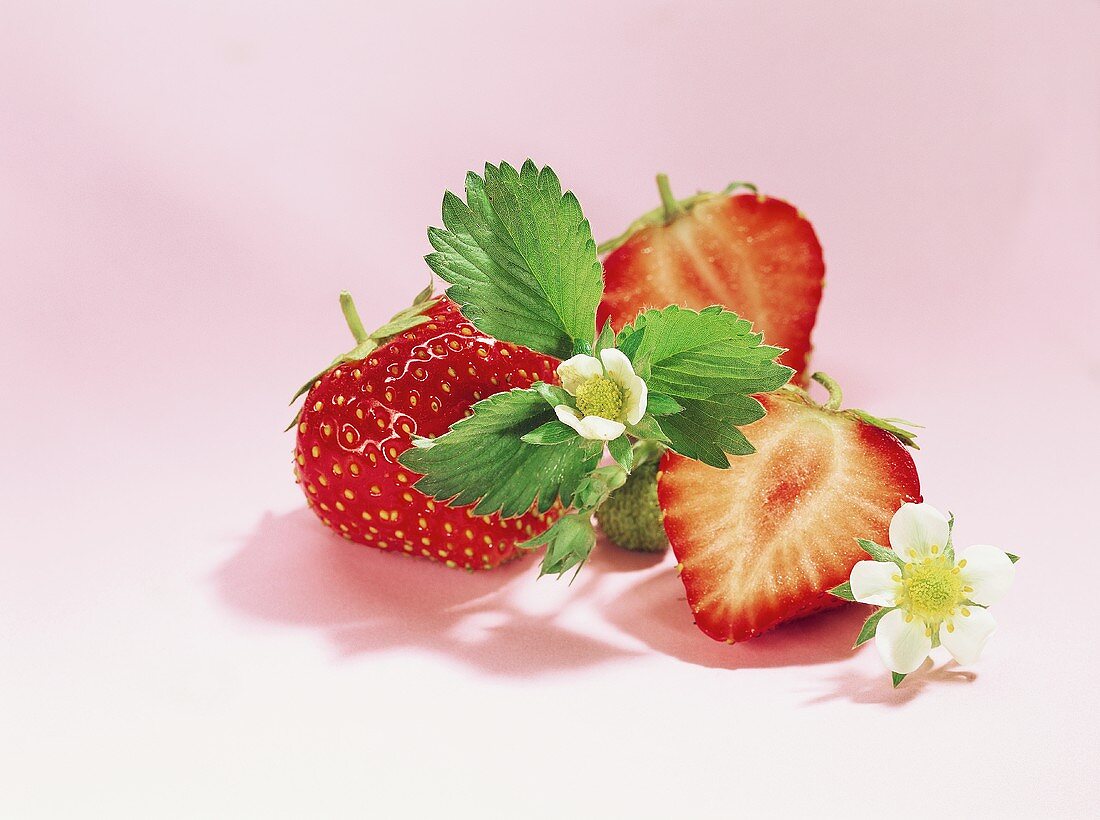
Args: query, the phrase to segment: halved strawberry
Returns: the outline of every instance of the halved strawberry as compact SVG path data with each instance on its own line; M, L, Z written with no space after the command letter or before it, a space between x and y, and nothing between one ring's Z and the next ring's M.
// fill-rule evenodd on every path
M597 317L599 327L609 318L617 331L643 309L677 304L695 309L719 304L752 321L767 343L788 349L778 360L796 370L794 382L804 384L811 348L811 335L821 297L824 269L821 247L810 223L790 203L756 194L700 194L678 202L672 198L665 175L657 177L664 207L642 217L623 236L600 247L611 252L604 261L605 293Z
M855 562L867 558L854 539L863 538L887 545L890 518L903 503L921 501L919 480L913 460L899 439L912 437L890 423L857 411L838 411L839 398L824 407L816 404L801 390L789 388L759 397L768 415L744 429L758 451L753 455L730 458L730 469L721 470L670 453L665 456L657 484L668 538L680 563L680 574L698 627L713 639L734 642L754 637L779 624L842 603L826 591L846 581Z

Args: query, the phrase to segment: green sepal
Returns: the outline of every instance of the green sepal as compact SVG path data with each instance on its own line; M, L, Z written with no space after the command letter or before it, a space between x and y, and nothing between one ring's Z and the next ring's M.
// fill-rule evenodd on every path
M596 537L589 512L583 513L570 513L563 516L545 531L518 545L522 549L529 550L545 545L546 550L541 563L539 577L552 574L560 577L570 569L576 567L577 573L588 558L595 545Z
M609 452L613 459L629 474L633 466L633 457L634 453L630 442L626 435L622 435L617 438L608 442L607 444Z
M598 358L599 354L602 350L614 347L616 335L611 325L610 319L608 319L598 335L591 354Z
M901 682L905 679L907 675L905 674L895 672L891 672L892 682L892 687L897 688Z
M866 423L879 428L889 433L899 440L902 444L915 450L921 449L916 442L917 434L908 428L922 428L922 425L897 418L880 418L858 409L847 409L846 413Z
M532 387L552 408L561 405L573 406L573 398L562 387L544 382L536 382Z
M611 494L625 483L628 475L626 470L617 464L600 467L581 479L573 496L573 506L580 511L590 514L604 503Z
M652 392L648 394L646 412L653 416L661 416L674 415L683 412L684 407L670 396L664 394Z
M350 293L346 291L340 293L340 303L346 319L356 341L355 347L333 359L331 363L299 388L290 401L291 405L311 389L317 381L330 371L341 364L366 358L372 351L385 344L393 337L428 321L429 317L424 314L438 303L438 298L431 299L433 288L431 283L415 297L412 304L398 312L379 328L368 334L363 327ZM290 429L293 423L285 429Z
M857 538L856 540L860 547L872 557L874 561L887 562L891 562L900 567L904 567L905 561L892 550L881 546L869 540Z
M1020 556L1010 553L1005 552L1007 556L1013 564L1020 560Z
M521 437L521 441L531 444L540 445L554 445L569 441L577 437L577 432L572 428L558 420L551 420Z
M853 649L859 647L874 637L879 622L884 615L897 607L883 607L878 609L866 619L859 633L853 646Z
M953 512L949 511L948 514L948 522L949 532L947 542L944 549L944 554L947 559L953 563L955 560L955 552L953 544L953 530L955 519Z
M828 593L834 596L853 603L856 600L851 589L850 581L846 581L841 584L828 590Z

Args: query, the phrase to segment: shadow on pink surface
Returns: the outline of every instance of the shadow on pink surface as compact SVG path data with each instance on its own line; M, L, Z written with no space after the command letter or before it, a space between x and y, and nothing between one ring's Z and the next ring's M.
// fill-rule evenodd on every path
M913 700L926 688L931 685L971 683L977 679L977 674L971 671L960 669L954 660L934 668L934 662L929 658L917 671L906 678L899 687L893 688L889 682L889 673L885 670L871 675L852 669L844 669L832 681L829 692L811 699L808 703L815 704L838 700L847 700L854 703L867 704L903 705Z
M838 661L850 655L853 640L867 614L863 607L855 606L830 611L787 624L752 640L733 645L715 641L704 635L694 624L682 585L671 571L651 576L635 586L605 613L609 620L622 630L635 636L657 651L696 665L730 669L810 665Z
M527 611L522 604L524 592L534 582L533 561L519 560L491 572L466 573L344 542L320 526L308 509L281 515L266 514L238 552L219 569L215 580L224 602L254 618L319 630L344 654L355 655L404 647L421 648L453 657L487 672L507 676L524 676L581 668L640 654L639 650L583 634L558 623L558 610L543 614ZM632 554L601 543L568 591L568 603L587 603L607 623L657 652L695 665L730 669L812 665L838 661L850 655L852 640L866 614L861 607L848 607L796 622L748 642L731 647L708 638L695 627L670 557ZM630 572L640 576L636 584L625 580ZM844 691L859 682L846 681Z
M555 613L543 615L526 612L517 604L516 586L532 582L530 561L518 560L490 572L464 573L400 554L389 554L343 541L319 525L314 515L304 508L282 516L266 514L240 551L220 568L216 579L223 598L232 606L257 618L322 630L343 654L352 655L404 647L421 648L449 655L493 674L520 676L583 667L636 654L555 624ZM589 593L593 579L584 582L583 575L573 587L579 597Z

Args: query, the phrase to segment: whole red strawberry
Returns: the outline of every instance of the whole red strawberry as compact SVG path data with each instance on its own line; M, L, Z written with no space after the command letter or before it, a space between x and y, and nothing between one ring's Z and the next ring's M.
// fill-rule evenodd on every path
M606 287L597 317L599 327L609 318L617 330L643 309L677 304L694 310L719 304L752 321L756 332L762 332L766 343L788 349L778 360L796 370L795 383L804 384L811 350L811 335L821 297L824 268L821 247L810 223L791 204L754 193L731 196L728 190L719 194L701 194L679 201L674 199L663 174L657 178L663 206L637 220L624 235L600 247L611 251L604 261Z
M411 445L412 436L435 437L469 412L472 404L492 394L514 387L527 387L538 380L553 381L557 362L534 351L487 337L465 319L451 300L424 292L412 306L371 335L365 332L348 293L340 299L358 346L310 383L297 424L295 472L309 505L325 525L347 539L384 550L419 556L464 569L490 569L516 555L516 544L547 528L553 516L532 514L505 520L495 516L474 516L468 508L453 508L423 495L412 486L420 476L397 463L398 456Z

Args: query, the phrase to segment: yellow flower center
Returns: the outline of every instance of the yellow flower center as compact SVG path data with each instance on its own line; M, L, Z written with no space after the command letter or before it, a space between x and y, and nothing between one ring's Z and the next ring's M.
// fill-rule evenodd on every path
M598 376L587 381L578 388L576 395L577 409L585 416L593 415L612 420L618 420L622 412L624 397L623 392L619 385L611 379L604 376Z
M909 613L930 624L940 623L953 614L966 598L967 590L953 561L945 556L927 558L917 563L906 564L901 573L901 592L898 598L899 605Z

